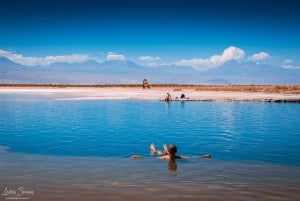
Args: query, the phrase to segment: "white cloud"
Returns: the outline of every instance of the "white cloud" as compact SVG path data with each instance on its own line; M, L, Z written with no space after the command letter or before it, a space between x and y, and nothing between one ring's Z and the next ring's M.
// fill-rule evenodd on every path
M293 60L289 59L286 60L282 63L286 64L290 64L293 63Z
M296 66L294 65L292 60L288 59L284 61L282 67L282 68L289 69L300 69L300 66Z
M110 61L125 61L126 59L126 57L125 56L121 54L118 54L111 52L110 51L107 55L106 59Z
M138 58L140 59L138 60L150 62L151 61L156 61L160 60L160 57L156 56L157 57L147 56L142 56Z
M143 65L145 65L151 67L159 66L159 64L160 66L159 61L161 58L157 56L156 57L150 56L142 56L138 58L142 64Z
M197 69L205 69L217 67L231 60L234 60L239 61L243 59L245 55L245 54L244 50L238 48L233 46L229 46L231 47L226 48L221 55L214 55L209 58L205 59L199 58L195 58L188 60L181 60L174 63L176 65L180 65L191 66Z
M250 57L249 60L256 61L260 61L265 59L269 57L270 55L268 53L264 52L260 52L260 53L255 54Z
M282 68L289 69L299 69L300 71L300 66L289 65L285 64L287 65L282 65Z
M5 57L14 62L20 64L29 66L46 65L50 65L50 64L58 62L71 63L77 62L78 63L86 61L90 59L91 59L88 55L80 54L65 55L57 56L37 57L26 57L20 54L17 54L13 52L2 50L0 48L0 56Z

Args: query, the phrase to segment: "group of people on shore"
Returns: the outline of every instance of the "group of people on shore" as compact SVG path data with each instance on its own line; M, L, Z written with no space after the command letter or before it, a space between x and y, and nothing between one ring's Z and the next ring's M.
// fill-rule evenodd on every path
M172 99L171 96L169 92L167 92L167 94L164 100L165 102L169 102L173 100ZM190 98L186 97L186 95L182 93L180 97L180 100L185 100ZM176 96L176 100L179 100L178 96L177 98Z

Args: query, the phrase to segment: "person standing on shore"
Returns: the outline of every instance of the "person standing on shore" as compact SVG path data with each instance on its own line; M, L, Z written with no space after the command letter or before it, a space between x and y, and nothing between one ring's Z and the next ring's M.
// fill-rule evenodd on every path
M171 94L170 96L169 92L167 92L167 96L166 96L164 101L167 102L171 101Z

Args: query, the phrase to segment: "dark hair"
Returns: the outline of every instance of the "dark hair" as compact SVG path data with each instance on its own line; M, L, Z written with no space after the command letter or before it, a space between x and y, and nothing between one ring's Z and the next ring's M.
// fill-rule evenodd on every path
M176 145L172 144L170 144L170 146L168 148L169 153L171 154L175 154L177 152L177 148Z

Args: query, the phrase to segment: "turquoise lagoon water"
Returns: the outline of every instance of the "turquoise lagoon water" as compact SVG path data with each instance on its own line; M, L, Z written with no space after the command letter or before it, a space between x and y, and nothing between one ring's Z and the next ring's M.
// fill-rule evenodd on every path
M78 101L57 101L54 96L4 94L0 96L0 194L3 189L23 187L34 191L34 195L30 195L30 200L150 200L155 199L174 200L299 200L300 178L300 104L240 102L173 102L168 104L158 101L110 100ZM188 156L185 160L176 161L176 169L170 169L168 162L158 159L149 152L149 143L155 143L158 149L162 149L162 144L175 143L178 148L178 154ZM142 155L143 159L137 160L129 159L132 154ZM213 157L209 160L196 157L208 153ZM6 200L8 196L1 195L0 199Z

